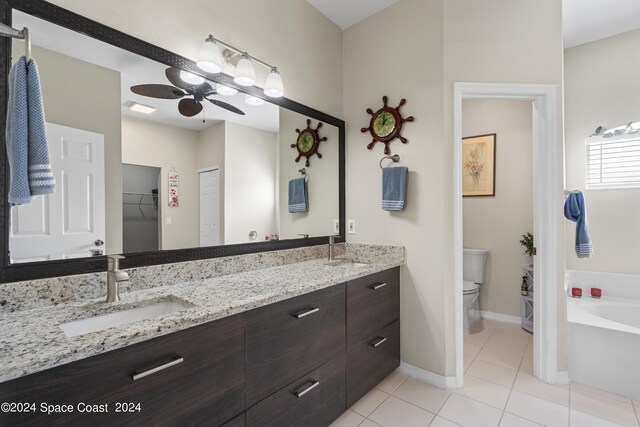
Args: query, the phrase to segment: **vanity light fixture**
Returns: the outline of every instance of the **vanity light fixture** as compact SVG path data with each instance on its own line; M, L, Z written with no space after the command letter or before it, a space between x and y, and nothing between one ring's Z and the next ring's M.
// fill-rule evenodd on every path
M210 73L220 73L222 70L222 59L232 67L236 67L233 76L234 82L238 85L246 87L250 87L256 85L256 74L254 66L256 64L260 65L268 69L269 73L266 79L264 89L264 95L271 97L276 98L284 96L284 91L282 79L276 67L248 54L248 53L221 41L209 35L204 42L199 51L196 64L201 70ZM225 92L224 86L220 86L218 92L223 95L231 95L231 91ZM225 49L221 54L220 46Z
M129 106L130 110L138 112L145 114L151 114L156 111L156 108L146 105L134 102Z
M187 71L181 70L180 73L180 78L185 82L189 84L195 85L199 85L205 82L205 79L202 77Z
M246 95L245 96L245 102L250 105L254 106L258 106L263 105L265 101L262 99L248 94Z

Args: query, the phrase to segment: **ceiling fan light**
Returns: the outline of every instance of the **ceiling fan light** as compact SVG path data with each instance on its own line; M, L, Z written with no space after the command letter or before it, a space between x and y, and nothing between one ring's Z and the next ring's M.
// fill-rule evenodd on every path
M265 84L264 92L267 96L275 98L281 97L284 95L283 84L281 76L275 66L267 76Z
M219 83L216 90L218 94L225 96L233 96L237 94L238 90L234 88L220 84Z
M245 96L245 101L248 105L257 106L263 105L265 101L262 99L248 94L246 95Z
M234 82L239 85L248 87L255 85L256 79L255 70L253 64L249 58L247 54L244 54L237 64L235 72Z
M181 69L180 74L180 78L185 82L189 84L195 85L199 85L205 82L205 79L202 77L187 71Z
M205 40L198 53L196 65L205 72L212 73L220 73L222 70L222 56L220 50L212 37L211 36Z

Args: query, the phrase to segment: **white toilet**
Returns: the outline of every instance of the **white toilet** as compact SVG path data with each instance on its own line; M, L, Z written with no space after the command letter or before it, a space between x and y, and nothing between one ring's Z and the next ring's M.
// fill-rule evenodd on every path
M486 264L489 253L487 249L481 249L463 248L463 302L464 308L463 316L464 334L467 335L473 331L480 319L479 293L480 287L484 280L485 276Z

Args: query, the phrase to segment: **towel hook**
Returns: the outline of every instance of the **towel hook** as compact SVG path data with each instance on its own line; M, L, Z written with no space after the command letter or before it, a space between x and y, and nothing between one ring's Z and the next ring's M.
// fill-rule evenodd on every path
M382 162L387 159L393 160L391 161L394 163L398 162L400 161L400 157L397 153L396 155L386 156L381 159L379 163L380 168L383 169Z
M308 176L306 168L302 168L301 170L300 168L298 172L302 174L304 176L305 182L306 184L309 180L309 174Z
M18 30L0 22L0 36L3 36L25 40L25 55L26 63L28 64L31 58L31 45L28 28L24 27L22 31Z

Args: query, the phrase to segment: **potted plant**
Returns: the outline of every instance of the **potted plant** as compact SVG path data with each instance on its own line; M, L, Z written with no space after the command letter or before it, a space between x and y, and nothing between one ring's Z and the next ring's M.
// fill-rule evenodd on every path
M533 266L533 258L534 244L533 235L528 232L521 236L520 244L524 247L525 250L522 258L522 262L523 266Z

